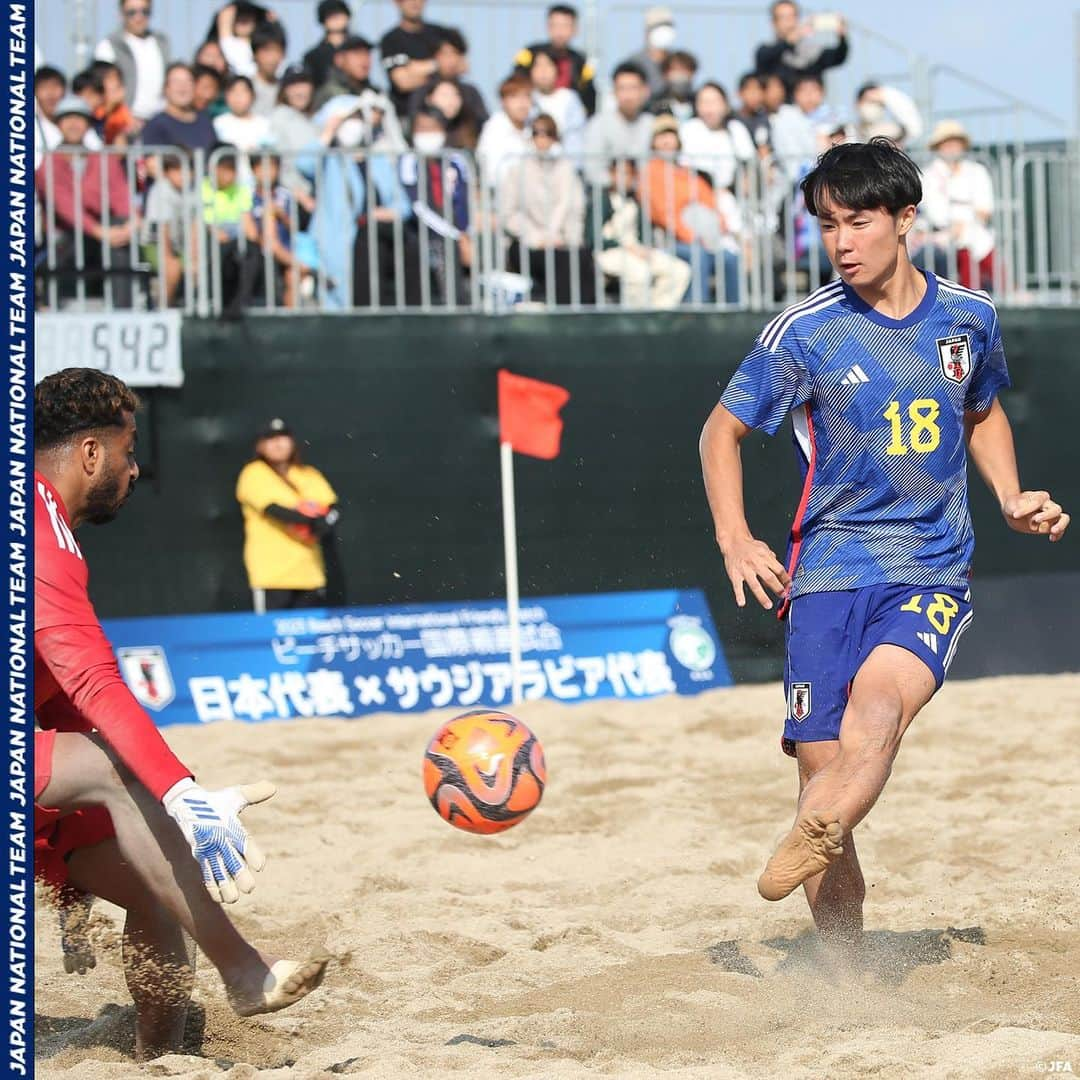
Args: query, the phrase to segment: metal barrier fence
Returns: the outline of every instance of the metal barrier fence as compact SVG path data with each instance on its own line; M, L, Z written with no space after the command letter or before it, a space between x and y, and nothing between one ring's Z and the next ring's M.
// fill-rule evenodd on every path
M662 156L616 163L594 159L528 155L504 160L495 173L482 176L472 155L450 150L437 157L334 149L278 155L222 149L189 157L168 146L92 153L64 150L46 155L37 175L39 218L37 265L39 308L181 308L187 315L228 317L250 312L280 315L303 310L339 313L673 308L767 310L792 303L833 276L814 220L805 212L795 183L806 163L694 157L691 162ZM982 169L957 188L943 163L916 156L924 172L924 200L909 245L915 263L976 288L987 288L1001 304L1076 304L1080 299L1080 154L1058 149L972 155Z

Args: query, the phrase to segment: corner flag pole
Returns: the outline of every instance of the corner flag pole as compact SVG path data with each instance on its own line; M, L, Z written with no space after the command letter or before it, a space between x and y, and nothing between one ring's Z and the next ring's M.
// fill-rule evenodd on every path
M502 441L500 445L501 477L508 620L511 675L511 702L515 706L522 701L519 584L517 558L516 517L514 487L513 447L510 441Z

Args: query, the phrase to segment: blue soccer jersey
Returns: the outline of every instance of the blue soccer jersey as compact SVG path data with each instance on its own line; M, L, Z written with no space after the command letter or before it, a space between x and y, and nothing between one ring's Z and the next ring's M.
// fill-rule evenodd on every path
M989 297L926 272L927 290L916 309L900 321L878 313L842 282L830 283L770 321L726 388L721 402L746 425L774 434L789 411L804 485L789 540L787 566L793 580L791 596L883 584L965 587L975 542L968 508L964 413L988 409L1009 379L996 311Z

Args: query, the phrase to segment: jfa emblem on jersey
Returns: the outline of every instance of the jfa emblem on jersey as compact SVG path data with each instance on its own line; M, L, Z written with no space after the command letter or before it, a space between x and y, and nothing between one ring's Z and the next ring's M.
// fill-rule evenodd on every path
M791 683L789 695L789 708L792 719L797 722L801 722L810 715L812 706L811 699L812 684L808 682Z
M970 341L968 335L959 335L936 340L939 355L940 365L945 378L958 384L963 382L970 373L971 365Z
M175 688L163 648L158 646L125 648L118 650L119 667L124 680L138 701L145 707L159 712L175 699Z

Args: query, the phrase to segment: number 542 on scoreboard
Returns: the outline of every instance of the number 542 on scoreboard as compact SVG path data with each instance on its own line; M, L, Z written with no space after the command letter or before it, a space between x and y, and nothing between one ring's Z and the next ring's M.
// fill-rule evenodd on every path
M67 367L91 367L115 375L134 387L178 387L184 385L181 352L181 314L174 309L151 312L46 312L35 315L35 381Z

